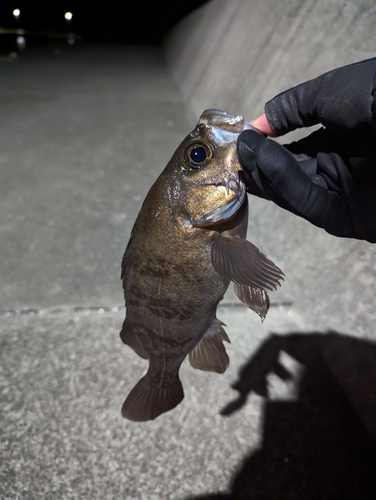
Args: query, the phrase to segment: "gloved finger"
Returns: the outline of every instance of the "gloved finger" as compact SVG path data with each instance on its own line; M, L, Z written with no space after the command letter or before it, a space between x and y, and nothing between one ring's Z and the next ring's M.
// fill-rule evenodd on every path
M300 167L311 179L314 183L326 187L330 190L339 193L341 189L337 171L331 159L331 155L336 151L341 155L343 148L338 138L326 129L322 128L302 139L298 141L283 145L283 147L293 154L295 158L298 162ZM330 161L325 161L328 156Z
M253 130L245 130L239 136L237 142L237 152L239 161L247 175L246 174L245 180L247 184L247 191L251 194L264 198L268 198L264 191L264 188L260 179L255 157L255 153L256 147L266 138Z
M324 228L332 234L340 234L349 230L343 227L342 219L347 220L347 209L342 198L335 193L322 186L312 182L311 178L302 170L293 155L275 141L264 140L255 151L255 158L258 166L261 171L260 177L264 176L272 187L276 194L275 200L281 206L280 199L284 201L284 207L320 227Z
M376 142L370 130L365 126L359 126L356 130L344 132L343 130L334 130L325 128L321 128L313 132L300 140L282 145L289 151L299 160L306 157L315 157L320 153L327 153L325 154L337 153L343 158L350 160L353 158L362 158L369 157L373 163L376 156Z
M299 161L288 151L284 147L269 139L265 139L255 132L249 130L240 134L237 143L239 159L244 168L252 180L247 186L248 193L270 200L285 209L308 220L317 226L326 228L331 234L336 234L338 223L336 221L337 213L343 211L346 217L346 210L341 207L342 201L337 195L341 189L338 172L334 165L330 172L331 160L328 155L320 154L324 159L325 170L318 163L316 158Z
M246 178L247 188L248 193L267 199L272 200L280 206L289 210L290 208L278 195L272 187L270 183L262 174L257 166L255 155L256 150L264 139L258 133L248 130L240 133L237 144L237 148L239 160L243 167L244 171L248 174ZM326 186L325 181L317 173L317 162L315 158L312 158L299 162L300 168L309 176L314 183L324 186Z
M328 188L328 184L327 184L325 176L322 172L318 171L318 166L316 157L304 160L298 161L298 164L302 171L310 178L312 182L323 187Z
M317 154L321 152L323 153L340 152L342 147L338 138L325 128L320 128L307 136L297 141L292 142L288 144L283 144L283 147L292 153L297 159L296 160L317 157Z
M259 133L254 130L249 129L240 133L238 137L237 144L237 153L240 161L243 167L251 173L252 169L255 167L254 162L255 151L262 141L265 140L265 136Z
M375 58L332 70L316 78L299 85L279 94L265 105L265 111L268 122L273 130L280 136L290 131L320 123L330 128L349 130L353 129L360 124L367 124L372 126L372 96L376 67L376 57Z

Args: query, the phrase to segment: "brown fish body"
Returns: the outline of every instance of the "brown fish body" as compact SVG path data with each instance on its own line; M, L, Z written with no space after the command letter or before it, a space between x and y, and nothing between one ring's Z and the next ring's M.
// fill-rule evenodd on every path
M260 283L256 299L260 301L262 310L268 305L265 289L275 285L281 277L281 272L244 238L247 230L247 202L244 185L239 177L240 166L236 154L236 136L244 128L241 118L210 110L203 114L197 127L182 143L167 166L148 193L134 226L122 263L122 274L126 305L126 316L120 338L141 356L149 360L149 370L130 393L123 406L122 414L132 420L149 420L174 407L183 399L184 395L178 372L182 362L189 353L191 364L196 368L223 373L228 365L228 357L222 340L230 341L216 316L216 308L232 279L238 283L240 295L255 289L249 286ZM236 255L239 247L248 249L248 243L266 262L265 279L256 276L251 285L246 271L242 270L241 255ZM258 312L255 297L245 300L239 297ZM246 251L245 257L253 257Z

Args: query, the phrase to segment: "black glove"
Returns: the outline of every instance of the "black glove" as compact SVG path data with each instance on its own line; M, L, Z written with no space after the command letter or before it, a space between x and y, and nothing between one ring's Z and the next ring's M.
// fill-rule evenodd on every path
M337 236L357 238L376 243L376 58L369 60L334 70L319 77L280 94L266 104L265 111L270 126L279 136L300 127L321 123L325 126L302 140L283 146L251 130L244 131L238 138L238 157L249 177L247 191L267 199Z

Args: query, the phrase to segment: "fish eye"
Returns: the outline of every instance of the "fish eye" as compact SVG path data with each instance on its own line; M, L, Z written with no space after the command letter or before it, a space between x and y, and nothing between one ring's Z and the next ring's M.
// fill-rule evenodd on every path
M184 152L184 158L187 165L194 169L199 169L212 158L212 151L210 147L206 143L202 142L195 142L188 145Z

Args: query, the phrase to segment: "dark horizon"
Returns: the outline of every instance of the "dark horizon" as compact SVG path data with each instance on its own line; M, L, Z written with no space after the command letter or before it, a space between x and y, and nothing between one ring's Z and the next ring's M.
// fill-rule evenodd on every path
M161 0L157 2L120 3L108 2L102 7L86 7L79 2L69 1L59 1L47 8L41 5L31 5L27 2L23 1L6 2L0 6L0 27L4 30L22 29L30 33L33 38L32 43L41 43L43 38L49 33L65 33L72 32L82 37L84 41L95 42L116 43L157 44L161 43L171 28L181 19L195 9L204 4L208 0L187 0L176 2L169 0ZM15 35L0 34L0 50L3 50L5 39ZM70 22L64 18L65 12L71 12L73 16ZM20 10L20 17L16 19L13 12L16 8ZM35 38L39 38L38 42Z

